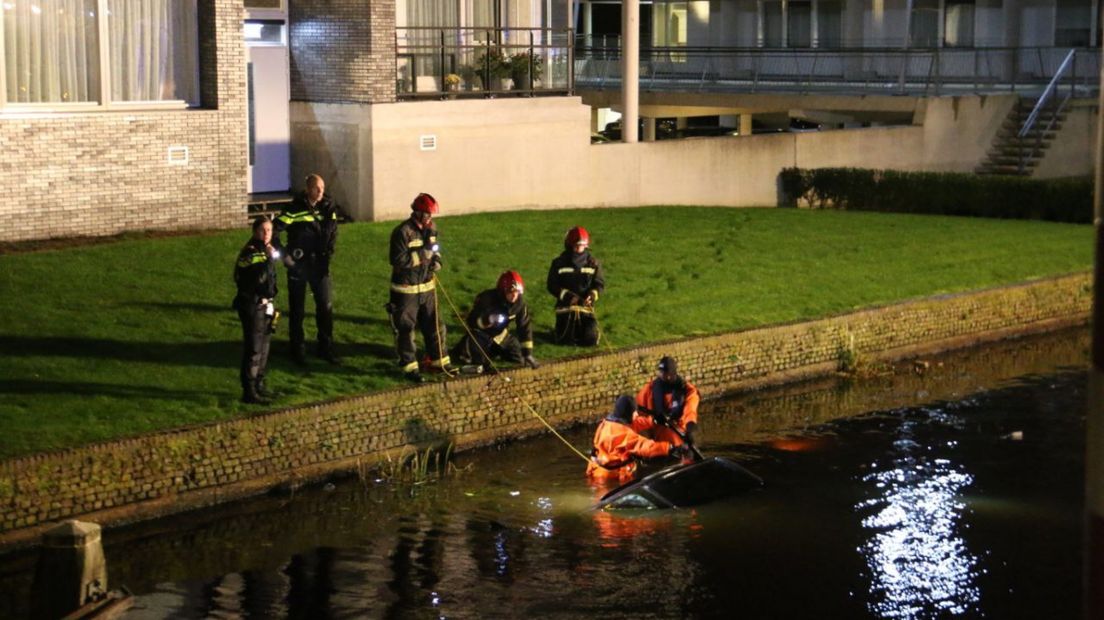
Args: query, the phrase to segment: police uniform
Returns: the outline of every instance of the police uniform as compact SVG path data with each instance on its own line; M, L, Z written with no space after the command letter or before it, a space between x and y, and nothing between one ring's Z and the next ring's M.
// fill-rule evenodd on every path
M477 295L466 320L470 335L465 335L452 354L465 363L478 363L489 365L490 361L486 356L499 357L508 361L519 363L532 358L533 338L530 315L523 294L519 293L515 302L509 303L499 288L484 290ZM515 323L517 335L511 334L508 328L511 321Z
M312 208L305 193L301 191L274 221L273 244L284 252L287 268L290 315L289 334L293 356L298 360L302 360L305 350L303 323L305 316L305 298L308 285L314 297L318 346L318 355L333 361L333 312L330 261L335 249L338 219L337 210L330 196L325 194ZM281 246L279 235L284 232L288 233L286 243Z
M389 257L392 271L388 309L396 335L396 346L400 365L405 373L418 373L414 328L421 330L427 352L436 368L448 368L450 361L446 353L445 326L439 322L434 274L441 264L437 243L437 230L431 223L420 230L412 216L395 228L391 234Z
M576 253L568 249L552 260L547 279L547 289L556 299L555 311L556 319L554 338L557 343L592 346L598 343L600 334L593 307L584 304L588 294L595 302L604 289L604 276L601 264L587 251Z
M271 328L275 315L273 300L278 291L275 261L269 258L264 243L252 237L238 255L233 275L238 290L233 305L237 311L242 328L243 350L240 368L240 378L243 391L243 401L258 402L258 395L262 392L271 338Z

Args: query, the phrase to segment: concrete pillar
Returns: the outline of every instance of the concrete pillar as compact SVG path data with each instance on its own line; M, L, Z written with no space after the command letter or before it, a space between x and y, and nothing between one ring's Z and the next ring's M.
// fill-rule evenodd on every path
M586 45L593 45L592 37L593 33L593 15L592 4L589 2L585 2L582 6L583 19L582 28L583 32L586 37L585 41Z
M1104 194L1104 166L1101 159L1104 155L1104 123L1098 121L1096 131L1096 152L1094 203L1095 255L1093 295L1092 368L1090 372L1088 409L1086 419L1086 534L1084 590L1085 594L1084 617L1090 620L1104 619ZM1104 104L1104 89L1098 96L1098 103ZM1104 77L1104 63L1100 74Z
M639 33L640 27L639 0L623 0L622 7L622 141L626 143L636 143L638 139L639 109Z
M739 136L749 136L753 134L752 123L752 115L748 113L739 115Z
M104 599L107 594L107 575L101 540L101 528L98 524L70 520L50 530L43 535L42 545L32 588L32 617L59 618L64 616L86 604Z
M646 142L654 142L656 139L656 119L646 117L642 120L644 121L643 132L643 140Z

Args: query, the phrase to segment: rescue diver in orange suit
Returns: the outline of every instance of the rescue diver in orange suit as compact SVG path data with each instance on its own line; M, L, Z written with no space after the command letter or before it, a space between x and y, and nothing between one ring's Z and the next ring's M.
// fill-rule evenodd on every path
M539 364L533 355L533 337L529 311L523 297L524 283L518 271L506 271L499 276L495 288L486 290L477 295L466 320L468 332L449 354L465 365L473 362L491 366L490 356L499 357L512 362L522 363L532 368L538 368ZM510 321L515 321L517 337L510 333L508 327Z
M676 446L666 441L654 441L639 434L634 428L634 415L637 409L631 396L623 395L617 398L613 412L600 422L594 437L592 454L586 473L588 477L598 480L612 480L620 482L631 480L637 468L636 459L672 456L680 458L685 456L685 448Z
M698 407L700 396L697 388L678 374L677 362L669 356L663 356L657 366L657 376L636 394L636 405L648 415L640 416L634 427L640 432L650 431L651 438L660 441L666 441L678 446L684 443L677 433L668 428L669 424L685 435L691 444L696 444L696 437L698 426Z
M554 339L557 343L584 346L595 346L601 336L594 312L594 304L604 289L604 273L601 265L589 252L589 234L584 227L574 227L567 232L564 239L564 251L551 262L547 279L547 291L556 298L555 309L556 319Z

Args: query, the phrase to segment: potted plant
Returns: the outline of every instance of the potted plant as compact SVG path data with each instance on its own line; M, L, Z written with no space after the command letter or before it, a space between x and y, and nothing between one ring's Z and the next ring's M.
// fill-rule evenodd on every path
M444 78L445 91L455 91L458 89L461 82L461 78L458 74L452 73L448 73Z
M468 65L462 65L458 68L459 74L464 83L464 89L470 91L476 88L481 88L481 71L478 66Z
M510 76L513 81L515 89L530 89L530 78L535 83L541 78L543 66L542 57L538 54L534 54L528 51L524 51L510 56L509 61Z
M485 49L475 58L474 68L482 75L486 75L485 79L496 80L500 82L497 89L503 90L506 88L500 83L511 76L511 71L510 59L506 55L499 47L492 46ZM487 85L489 90L494 87Z

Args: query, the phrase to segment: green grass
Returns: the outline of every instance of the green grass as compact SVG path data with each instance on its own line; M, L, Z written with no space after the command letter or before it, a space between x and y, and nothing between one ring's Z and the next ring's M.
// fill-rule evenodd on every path
M531 212L442 217L438 221L445 264L441 277L445 290L464 307L504 269L517 268L524 275L537 332L537 357L544 360L590 352L548 344L553 313L544 282L550 260L560 251L563 231L578 223L591 231L594 252L606 265L608 288L598 306L606 341L617 347L816 317L904 299L980 288L1089 269L1092 262L1092 227L1038 222L785 209L642 208ZM246 230L195 236L129 240L60 250L0 255L0 351L0 458L196 423L230 419L259 411L238 403L239 326L230 305L232 262L248 234ZM337 344L346 365L336 368L314 359L306 372L288 362L286 323L274 338L268 383L282 393L279 407L400 385L393 363L392 334L382 307L387 299L387 241L394 222L344 225L334 265ZM459 339L459 325L441 298L442 310L448 317L450 346ZM281 274L281 305L286 308L286 286ZM313 335L313 316L307 316L308 338Z

